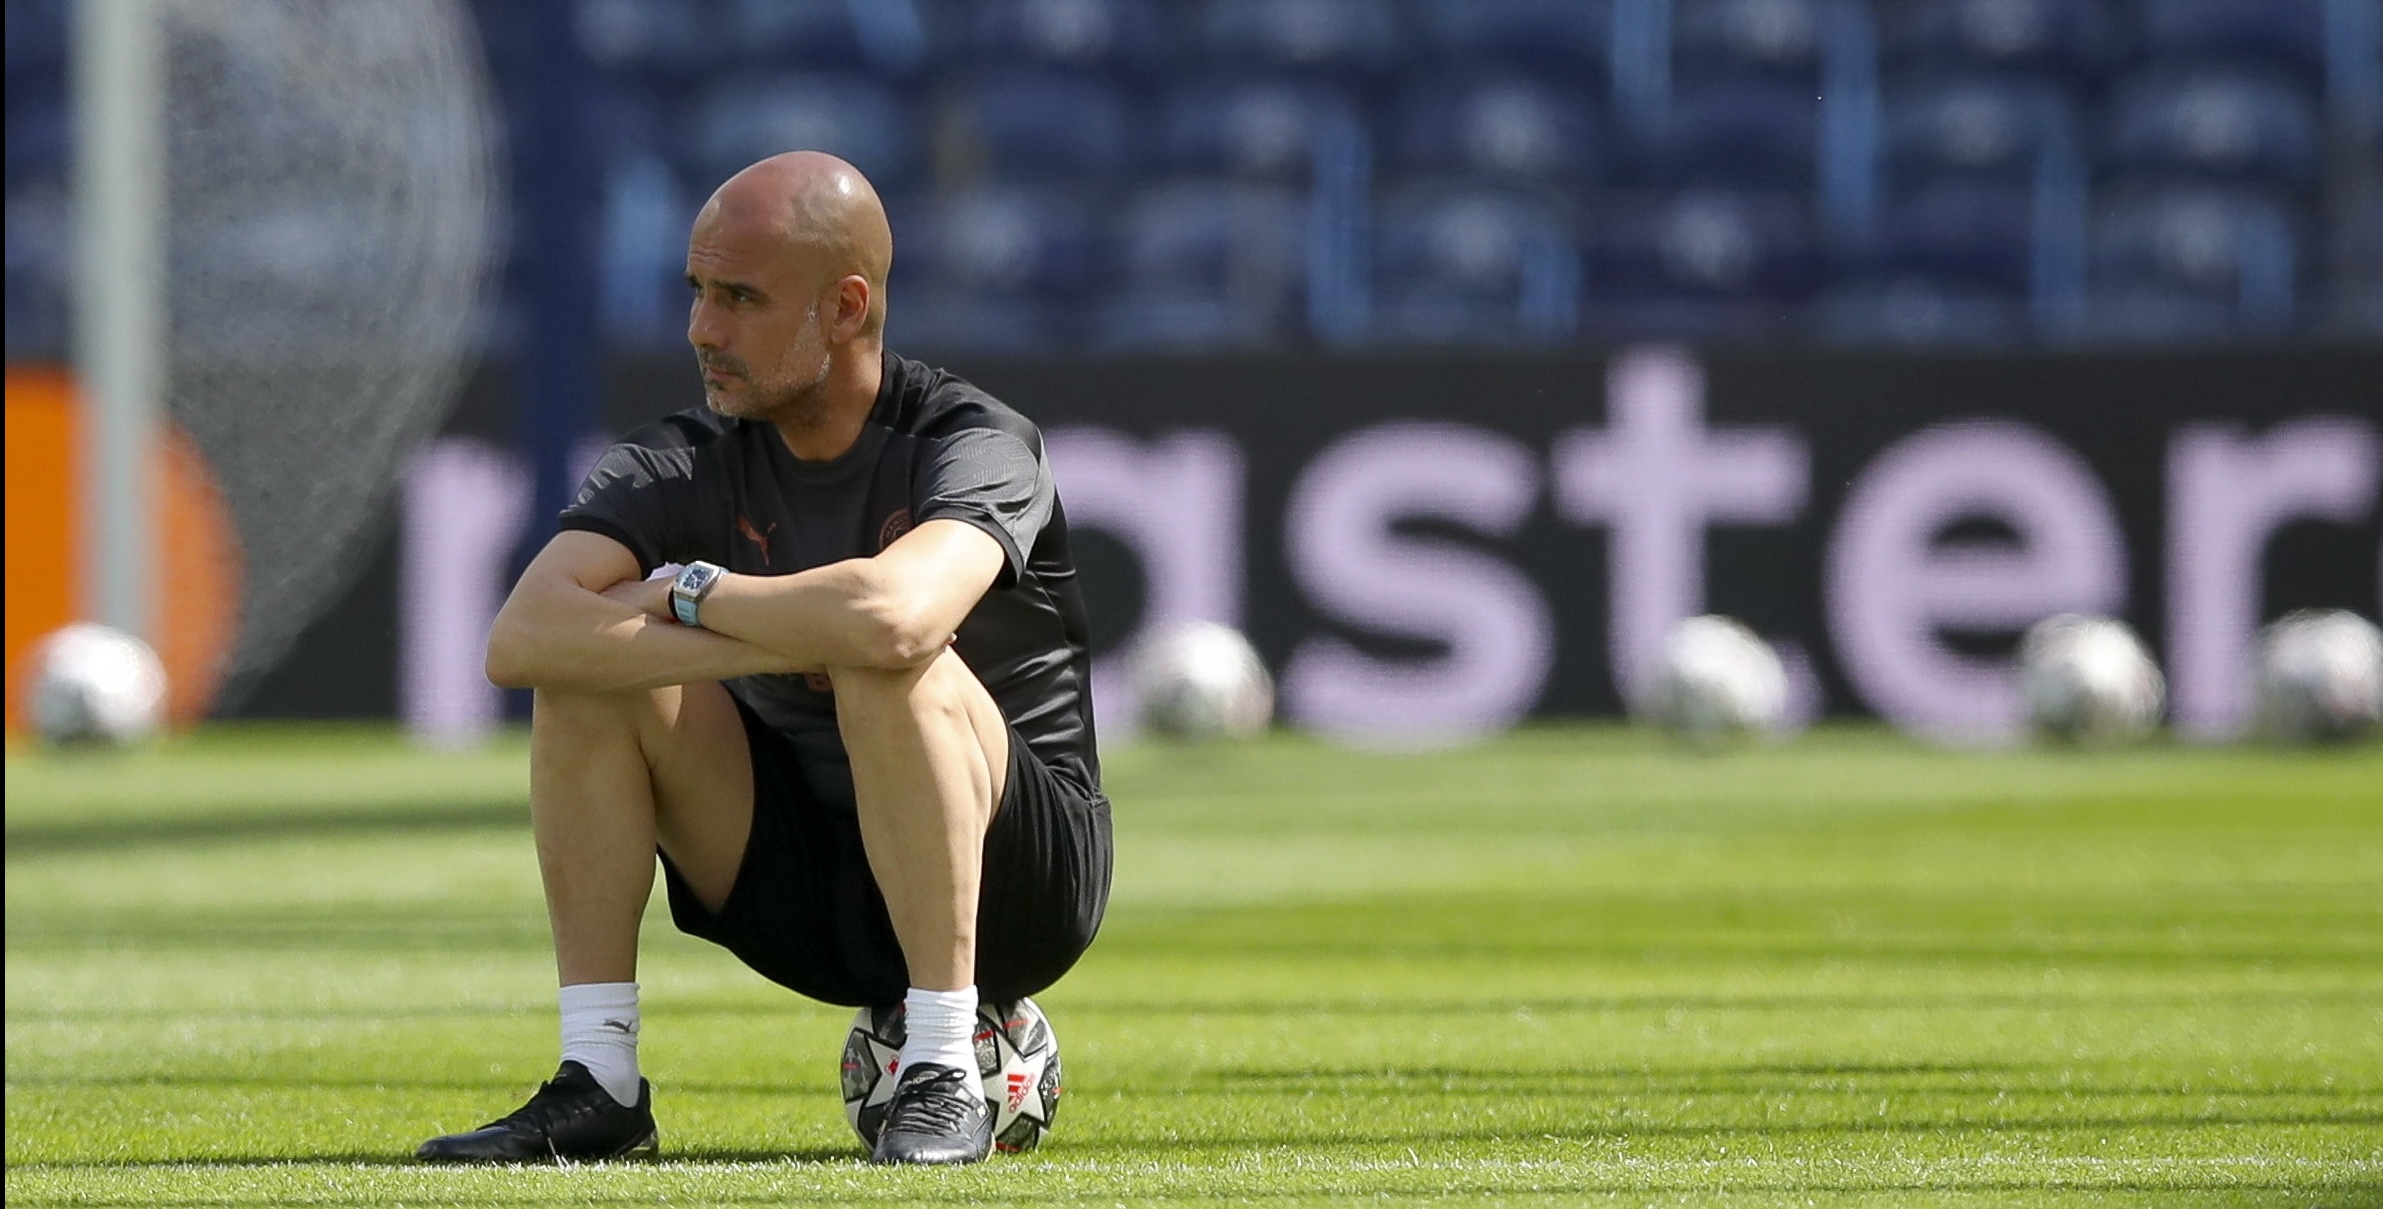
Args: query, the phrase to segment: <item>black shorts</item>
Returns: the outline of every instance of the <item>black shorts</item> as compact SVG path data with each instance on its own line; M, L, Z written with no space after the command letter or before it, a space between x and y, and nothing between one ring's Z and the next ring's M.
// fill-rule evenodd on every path
M792 744L738 702L754 771L753 819L747 849L728 898L716 915L705 907L666 857L662 860L673 921L682 931L724 946L762 976L810 998L853 1007L897 1003L911 983L882 895L869 869L853 804L826 800L815 791ZM1108 802L1051 771L1012 728L1006 792L985 838L978 918L976 985L988 1001L1006 1001L1041 991L1056 982L1090 945L1104 912L1111 874L1111 822Z

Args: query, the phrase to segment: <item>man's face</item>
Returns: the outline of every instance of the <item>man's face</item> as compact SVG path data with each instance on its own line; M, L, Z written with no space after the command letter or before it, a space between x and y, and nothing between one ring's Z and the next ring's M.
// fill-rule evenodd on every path
M708 208L694 227L687 262L687 280L693 292L687 335L697 354L708 406L723 415L776 422L799 421L819 406L829 366L827 347L819 321L821 289L801 271L801 256L773 231L748 229Z

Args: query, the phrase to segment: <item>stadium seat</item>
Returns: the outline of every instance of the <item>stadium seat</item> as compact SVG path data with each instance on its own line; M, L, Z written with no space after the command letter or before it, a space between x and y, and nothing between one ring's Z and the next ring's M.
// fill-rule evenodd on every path
M1396 167L1410 173L1460 175L1491 181L1580 184L1597 178L1598 150L1594 102L1588 92L1510 73L1480 74L1467 73L1422 79L1405 90L1400 98L1396 128L1389 141Z
M1383 0L1207 0L1196 12L1189 29L1199 57L1214 67L1250 70L1286 71L1335 77L1375 79L1403 64L1407 56L1406 31L1397 8Z
M2172 63L2193 60L2240 64L2266 64L2288 72L2315 88L2323 79L2327 66L2326 0L2143 0L2143 31L2145 48L2154 58Z
M1905 186L1954 178L1975 181L2019 182L2030 178L2047 146L2077 147L2073 110L2065 92L2050 80L1971 77L1939 81L1928 77L1889 91L1880 163L1889 186Z
M914 0L722 0L725 7L723 30L728 36L727 49L755 66L865 71L879 76L910 77L927 64L929 41L922 5Z
M1125 285L1099 308L1098 337L1105 348L1185 350L1278 347L1291 342L1303 331L1297 306L1303 297L1307 203L1304 193L1294 188L1209 179L1185 179L1148 185L1126 206L1120 229Z
M2120 58L2118 27L2102 0L1918 0L1908 4L1881 6L1885 51L1890 61L1908 66L1961 71L1981 70L2053 74L2075 85L2098 82Z
M2178 74L2157 72L2127 80L2117 88L2111 104L2104 162L2109 169L2128 175L2262 185L2300 190L2312 190L2322 178L2323 148L2318 118L2306 97L2293 87L2270 75L2213 70Z
M1060 185L1000 184L968 188L889 205L898 237L890 293L889 341L899 348L1018 353L1072 349L1081 339L1080 320L1086 299L1109 280L1111 251L1101 190Z
M1084 70L1129 71L1152 67L1164 54L1166 30L1154 0L977 0L956 6L940 23L941 60L980 64L1029 65Z
M1124 272L1133 284L1254 299L1278 306L1296 294L1304 271L1303 252L1308 209L1304 192L1292 188L1203 179L1159 182L1141 189L1124 210L1120 234Z
M1905 280L1918 278L1961 289L2023 293L2032 285L2033 199L2026 185L1982 185L1942 182L1894 196L1883 209L1864 247L1851 254L1864 276Z
M1104 77L1088 73L1030 70L983 75L955 89L942 115L941 143L981 158L967 168L988 179L1012 181L1109 179L1129 169L1142 150L1129 100Z
M2268 197L2238 190L2184 189L2123 196L2097 204L2091 247L2090 334L2098 338L2125 339L2185 338L2216 334L2277 334L2294 323L2298 289L2297 235L2289 212Z
M1620 197L1604 209L1595 221L1590 279L1599 299L1631 303L1668 298L1797 300L1811 292L1821 264L1808 197L1795 194L1692 190L1675 194Z
M1469 187L1420 186L1391 196L1380 206L1375 233L1374 335L1377 340L1413 345L1546 343L1569 340L1577 328L1581 265L1570 218L1562 207L1542 195Z
M1168 92L1162 103L1160 146L1167 170L1181 174L1217 174L1268 180L1306 182L1311 176L1318 131L1330 122L1356 128L1362 121L1357 103L1344 91L1329 84L1292 78L1197 77Z
M1099 216L1104 212L1099 191L1063 186L991 185L963 189L891 207L895 228L901 235L894 270L898 280L914 281L920 288L986 295L1080 297L1106 280L1111 245Z
M574 26L590 63L617 83L628 81L670 83L690 79L741 53L715 4L682 0L578 0Z
M1602 80L1607 73L1612 21L1610 6L1602 0L1425 0L1417 9L1419 38L1426 49L1457 64L1526 70L1571 87L1588 87Z
M656 154L617 155L607 167L598 277L605 328L612 337L634 344L672 344L684 338L688 291L684 284L684 244L696 206L665 163Z
M1859 346L1987 348L2012 346L2028 339L2028 316L2025 299L2012 293L1960 286L1925 277L1859 281L1832 289L1815 302L1815 334L1829 343Z
M1675 77L1685 84L1702 80L1761 81L1787 83L1808 89L1819 77L1824 26L1820 0L1674 0L1672 35Z
M900 191L908 184L921 159L917 125L910 105L895 91L867 76L809 75L732 79L713 86L695 110L696 127L687 143L695 153L689 170L705 190L752 161L786 150L810 148L832 152L854 163L883 191Z
M1675 187L1708 185L1744 188L1802 188L1814 181L1819 107L1810 86L1743 81L1715 83L1679 92L1646 153L1654 178Z

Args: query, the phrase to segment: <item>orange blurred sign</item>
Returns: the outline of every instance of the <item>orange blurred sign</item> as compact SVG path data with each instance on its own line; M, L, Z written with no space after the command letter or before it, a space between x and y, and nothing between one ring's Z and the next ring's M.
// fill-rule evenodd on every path
M58 367L9 365L5 378L5 609L6 725L12 734L24 728L25 672L21 658L38 638L84 616L81 522L81 412L71 375ZM150 637L168 672L170 717L180 726L195 723L208 713L239 632L243 561L236 530L204 457L189 437L169 423L154 460L160 588Z

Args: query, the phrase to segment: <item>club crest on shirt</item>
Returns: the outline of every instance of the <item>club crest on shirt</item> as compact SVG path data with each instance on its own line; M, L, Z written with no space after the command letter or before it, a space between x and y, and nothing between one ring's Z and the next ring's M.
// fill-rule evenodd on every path
M736 519L735 524L739 535L754 543L758 548L764 565L770 565L770 539L778 525L775 521L765 530L757 529L749 519L740 514Z
M910 509L901 508L890 514L882 524L878 539L881 552L910 530L912 526Z

